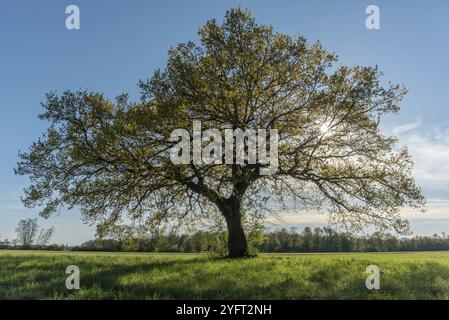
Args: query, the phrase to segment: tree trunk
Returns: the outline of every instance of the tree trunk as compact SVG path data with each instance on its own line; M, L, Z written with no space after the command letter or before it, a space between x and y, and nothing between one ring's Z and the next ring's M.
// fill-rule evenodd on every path
M240 203L235 202L227 208L225 215L228 231L228 254L230 258L235 258L244 257L248 256L248 247L246 238L242 224L242 217L240 209Z

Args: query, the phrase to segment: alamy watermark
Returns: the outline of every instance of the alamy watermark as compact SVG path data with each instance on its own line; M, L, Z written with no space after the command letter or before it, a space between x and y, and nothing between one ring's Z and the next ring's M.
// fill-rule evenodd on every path
M374 265L369 265L366 269L366 273L369 273L369 276L366 278L365 283L365 287L369 290L373 290L373 289L377 290L380 289L380 271L378 266Z
M378 6L374 5L370 5L366 7L365 12L365 13L369 15L366 19L365 21L365 25L368 30L379 30L380 28L380 10Z
M193 163L194 165L209 164L228 164L251 165L260 164L260 175L271 175L277 172L278 168L278 149L279 135L277 129L246 129L244 132L241 128L220 130L214 128L201 131L201 121L194 120L193 123L192 138L188 130L184 129L176 129L171 133L170 142L179 141L171 150L170 158L173 164L186 164ZM267 142L267 133L269 133L269 142Z
M365 14L369 14L368 15L365 20L365 25L367 29L372 30L380 30L380 8L376 5L368 5L365 9ZM80 11L79 6L73 4L66 7L65 12L68 16L66 18L65 25L68 30L80 30Z
M65 273L70 275L66 278L65 284L67 289L70 290L76 290L80 289L80 271L78 266L74 265L68 265L66 269Z
M66 7L65 13L69 15L66 19L65 24L66 28L69 30L79 30L80 28L80 10L78 6L76 5L70 5Z

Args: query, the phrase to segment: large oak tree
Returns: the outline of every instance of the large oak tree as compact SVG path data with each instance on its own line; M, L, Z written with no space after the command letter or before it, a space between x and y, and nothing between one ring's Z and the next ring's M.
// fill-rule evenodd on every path
M252 209L262 210L277 202L297 203L305 207L323 207L328 210L331 221L359 230L367 225L404 232L408 227L407 221L400 217L399 209L403 207L423 208L424 199L412 176L412 162L406 148L395 148L396 139L382 134L378 127L382 115L399 111L398 103L406 92L398 85L382 85L378 68L337 65L337 56L326 51L319 43L310 45L301 37L295 38L274 32L271 26L257 24L249 13L238 8L228 11L221 25L212 19L199 30L200 43L184 43L169 51L166 69L155 72L151 80L139 82L142 96L139 102L130 102L126 93L109 101L102 94L87 91L65 92L60 96L49 92L40 118L51 122L47 132L25 153L21 153L17 173L30 176L31 183L23 200L27 206L44 206L40 215L47 217L63 205L80 208L84 216L98 222L98 232L104 236L122 221L144 220L149 225L218 212L227 224L229 257L240 257L249 254L243 223L246 214ZM170 140L171 131L178 128L192 129L192 120L201 120L202 129L277 129L279 134L279 168L274 175L260 175L263 164L214 164L194 163L175 165L170 161L169 150L176 142Z

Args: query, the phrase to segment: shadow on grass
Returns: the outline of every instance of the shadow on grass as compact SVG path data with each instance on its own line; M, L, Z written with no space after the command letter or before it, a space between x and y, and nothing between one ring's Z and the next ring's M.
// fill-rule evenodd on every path
M8 255L0 257L0 299L441 299L448 298L449 286L449 265L436 262L383 262L378 264L381 270L381 290L368 291L365 287L367 261L337 260L329 260L309 258L292 258L220 259L203 256L185 257L142 256L38 255L20 256ZM81 290L68 291L65 286L66 277L65 270L68 265L77 265L80 269Z

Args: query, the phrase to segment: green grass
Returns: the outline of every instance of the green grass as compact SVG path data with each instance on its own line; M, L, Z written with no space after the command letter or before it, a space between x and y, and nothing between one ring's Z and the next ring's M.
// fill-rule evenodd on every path
M86 253L19 251L0 251L0 299L449 299L449 252L383 253L319 254L264 254L256 258L234 260L224 259L212 259L205 255L183 254L121 253ZM65 287L65 270L68 265L77 265L80 269L81 290L68 291ZM366 267L373 264L380 268L380 290L368 291L365 287Z

